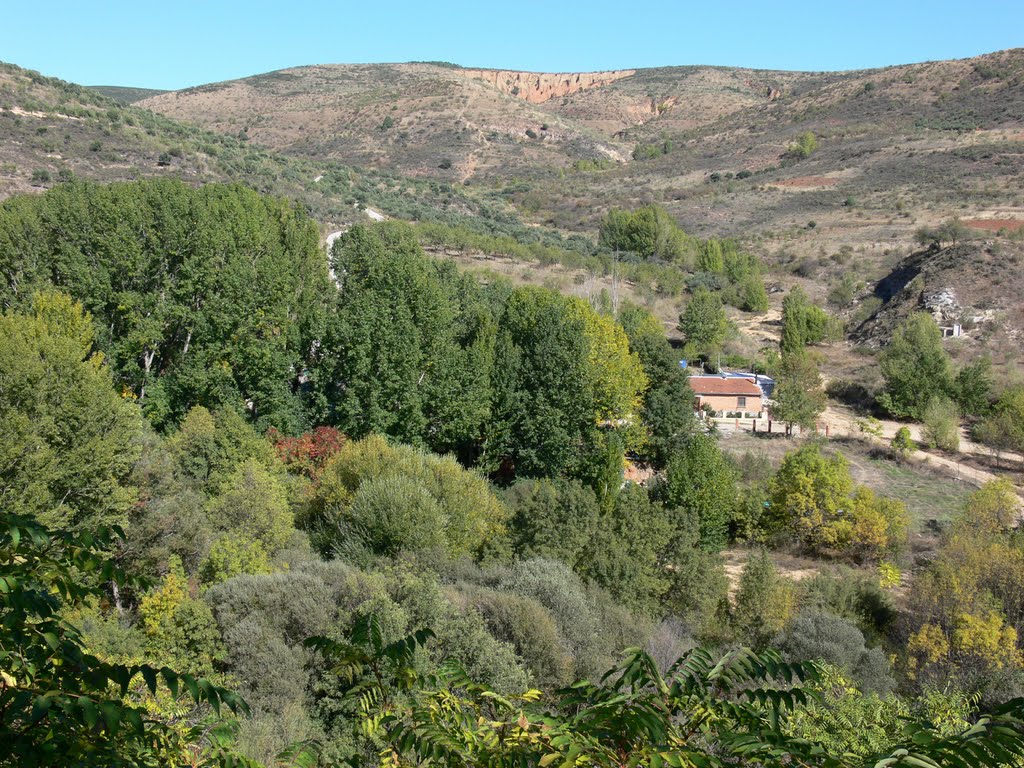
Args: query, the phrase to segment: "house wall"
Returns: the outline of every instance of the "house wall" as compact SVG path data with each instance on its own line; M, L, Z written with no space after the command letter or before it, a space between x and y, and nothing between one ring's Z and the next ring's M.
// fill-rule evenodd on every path
M716 412L721 412L740 411L752 413L760 412L762 409L761 397L752 395L746 396L746 405L742 407L737 406L737 396L733 395L701 395L699 398L702 406L706 404L711 406Z

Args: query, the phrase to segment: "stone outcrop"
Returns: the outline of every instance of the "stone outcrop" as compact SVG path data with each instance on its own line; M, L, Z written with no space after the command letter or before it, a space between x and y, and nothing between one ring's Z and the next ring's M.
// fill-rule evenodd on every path
M626 70L584 73L565 73L557 74L478 69L462 69L457 71L467 77L484 81L505 93L532 103L542 103L554 98L564 97L582 90L604 86L635 74L635 70Z
M959 322L963 310L957 301L956 294L952 288L946 287L939 290L922 295L921 303L927 312L931 313L939 325L950 323Z

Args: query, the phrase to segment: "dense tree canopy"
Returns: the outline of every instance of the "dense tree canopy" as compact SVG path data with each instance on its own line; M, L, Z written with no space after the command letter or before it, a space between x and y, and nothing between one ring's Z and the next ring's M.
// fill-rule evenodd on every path
M336 242L331 258L339 286L336 308L329 322L316 378L327 410L326 417L346 433L359 438L375 431L440 451L454 450L471 457L490 413L490 386L494 352L495 319L478 284L471 278L459 275L450 263L439 263L426 258L408 225L385 223L373 227L355 226Z
M105 352L117 381L138 397L149 419L162 426L177 420L191 405L248 404L260 423L295 430L305 424L297 381L310 359L313 343L321 331L327 276L316 226L296 205L237 186L206 185L195 190L175 180L102 185L80 182L59 185L42 196L0 203L0 300L8 307L27 308L34 290L52 285L79 300L95 321L97 347Z
M333 250L331 285L312 222L291 205L241 189L157 182L107 187L80 184L0 206L0 439L0 765L391 765L444 763L646 765L804 764L838 767L891 754L904 739L914 745L885 764L995 765L1024 749L1019 703L1003 704L1024 689L1024 572L1016 491L1006 482L987 485L941 533L934 556L904 576L907 508L854 481L846 458L809 440L774 468L763 440L723 439L694 417L685 369L650 312L469 275L423 253L406 224L352 227ZM669 258L674 237L695 269L691 306L743 305L744 287L762 289L758 261L727 241L690 242L655 208L653 257ZM1015 436L1020 392L1010 387L991 408L987 367L966 366L944 393L983 418L978 427ZM785 351L775 398L794 421L820 402L820 378L806 351ZM778 553L743 550L763 543L846 564L795 584ZM887 593L902 577L916 579L898 602ZM982 717L975 693L998 711Z

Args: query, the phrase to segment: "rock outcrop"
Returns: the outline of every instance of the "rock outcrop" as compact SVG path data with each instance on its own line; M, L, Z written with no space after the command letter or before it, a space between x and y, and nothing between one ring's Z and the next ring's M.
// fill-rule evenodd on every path
M484 81L505 93L532 103L542 103L554 98L564 97L582 90L604 86L635 74L635 70L626 70L584 73L565 73L557 74L478 69L459 69L459 73L471 78Z

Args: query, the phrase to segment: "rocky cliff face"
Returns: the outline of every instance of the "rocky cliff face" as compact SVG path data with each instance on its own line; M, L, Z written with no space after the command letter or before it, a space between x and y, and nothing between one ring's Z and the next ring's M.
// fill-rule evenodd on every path
M585 73L553 74L509 71L503 70L463 69L459 73L471 78L484 81L506 93L532 103L542 103L554 98L564 97L581 90L603 86L635 74L635 70L627 70Z

